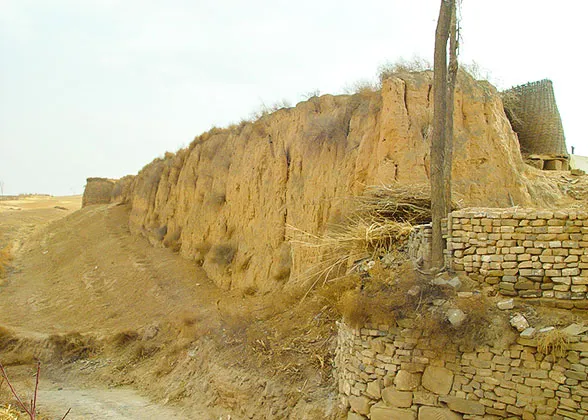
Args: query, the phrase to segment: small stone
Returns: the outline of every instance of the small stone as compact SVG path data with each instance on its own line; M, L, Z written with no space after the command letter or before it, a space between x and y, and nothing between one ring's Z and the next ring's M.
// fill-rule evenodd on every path
M363 396L353 396L353 395L349 397L349 402L352 410L360 414L365 414L365 415L369 414L370 410L370 398Z
M510 298L512 299L503 300L498 302L497 304L497 308L501 310L509 310L514 308L514 299Z
M396 385L396 389L402 391L410 391L416 389L420 385L420 381L421 377L420 374L408 372L407 370L399 370L394 380L394 384Z
M511 326L518 330L517 331L521 332L528 328L529 328L529 324L527 320L522 314L518 313L511 317L510 322Z
M462 417L458 414L448 409L435 407L421 406L418 413L418 420L460 420Z
M452 387L454 376L453 372L446 368L434 366L427 366L422 377L422 386L426 389L436 394L443 395L448 395Z
M351 412L348 412L347 420L365 420L366 418L366 417L354 412L350 411Z
M458 289L460 288L462 284L461 280L457 277L454 277L448 281L447 284L457 290Z
M530 328L527 328L521 332L520 337L525 338L531 339L532 337L533 339L536 334L536 329L532 327L528 327Z
M447 320L455 327L459 327L465 320L467 316L461 309L455 308L453 309L449 309L446 313Z
M588 327L583 325L577 324L574 323L563 329L562 332L566 334L571 336L575 336L580 335L587 331L588 331Z
M399 391L392 387L386 387L382 392L382 398L386 405L391 407L404 408L408 408L412 405L413 397L412 392L406 391Z
M382 403L378 403L372 407L370 414L370 420L388 420L392 419L397 420L416 420L416 413L410 410L404 409L395 408L387 407Z
M367 385L366 392L367 395L376 399L379 399L381 396L381 384L379 379L376 380L371 382L370 381Z
M485 415L485 407L480 403L476 401L472 400L467 400L462 398L454 397L444 397L440 400L446 403L450 409L456 412L466 414L481 415Z

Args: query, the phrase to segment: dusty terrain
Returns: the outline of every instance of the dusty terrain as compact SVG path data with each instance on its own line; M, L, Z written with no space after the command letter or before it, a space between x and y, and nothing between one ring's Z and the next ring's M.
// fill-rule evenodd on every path
M42 375L39 408L51 419L73 407L69 418L228 418L335 418L336 410L329 356L333 343L334 320L319 298L307 299L303 307L288 304L291 296L268 297L219 290L206 276L202 268L165 248L154 248L145 239L128 234L128 207L117 205L90 206L74 212L80 205L80 197L36 197L23 200L1 202L0 224L4 244L12 243L13 262L0 291L0 357L19 389L29 392L33 386L34 360L42 360ZM5 386L0 396L9 399Z

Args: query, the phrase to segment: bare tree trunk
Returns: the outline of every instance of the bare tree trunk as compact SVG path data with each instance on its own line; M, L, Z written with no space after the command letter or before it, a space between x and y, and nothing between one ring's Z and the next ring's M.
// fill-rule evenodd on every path
M451 25L450 29L449 48L448 80L447 91L446 118L445 151L443 171L445 202L446 208L445 215L449 214L452 210L452 194L451 190L452 184L453 135L454 129L454 97L458 66L457 56L458 42L458 32L455 0L453 0L451 5L452 9Z
M446 215L447 206L445 202L444 173L447 102L447 45L451 21L453 0L441 0L441 4L435 37L434 64L434 100L433 133L431 149L431 162L430 167L431 179L432 244L432 268L441 269L444 265L443 251L445 247L442 235L441 221Z

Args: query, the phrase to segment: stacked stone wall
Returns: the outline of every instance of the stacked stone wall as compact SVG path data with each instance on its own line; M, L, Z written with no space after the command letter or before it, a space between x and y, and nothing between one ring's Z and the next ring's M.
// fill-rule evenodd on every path
M497 286L500 294L525 298L546 298L552 300L567 301L564 307L588 308L588 213L580 211L555 211L509 208L511 209L467 209L453 212L449 217L448 251L453 271L466 273L471 277L487 284Z
M397 327L388 328L384 326L356 329L339 322L336 362L339 390L342 402L349 410L348 419L397 420L486 419L516 418L541 420L554 419L588 419L588 336L585 331L569 337L568 349L562 357L541 354L537 349L536 339L519 338L517 342L505 349L482 346L467 349L450 344L437 351L440 346L434 343L410 320L402 320Z
M429 269L431 262L431 249L432 227L431 223L414 226L408 240L408 251L409 257L419 265Z

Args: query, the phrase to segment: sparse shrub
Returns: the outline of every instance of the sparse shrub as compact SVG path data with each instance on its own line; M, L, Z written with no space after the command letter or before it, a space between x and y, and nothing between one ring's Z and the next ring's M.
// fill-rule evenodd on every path
M319 89L315 89L307 92L301 96L306 100L308 100L320 96L320 91Z
M480 66L480 64L475 61L470 62L472 63L460 63L460 69L464 71L476 80L484 80L488 81L492 78L490 71Z
M402 74L426 71L432 70L433 66L429 61L420 57L413 57L413 60L400 59L393 63L389 62L380 66L378 70L378 78L380 83L389 78Z
M49 337L49 342L54 349L54 356L66 362L72 362L84 358L90 357L97 352L97 346L95 340L90 337L86 337L79 333L66 333L68 334L58 335L56 334Z
M4 350L18 341L14 336L12 332L5 328L0 326L0 350Z
M127 346L138 339L139 335L136 331L125 331L117 333L113 336L112 340L112 344L117 348L121 348Z
M339 301L338 308L343 317L344 321L355 328L361 328L367 324L386 325L392 325L396 320L415 316L418 310L434 299L446 297L446 291L432 286L418 278L412 269L405 265L395 272L382 269L377 263L370 272L370 277L355 281L362 286L345 292Z
M137 341L132 348L131 360L135 361L139 361L148 358L152 356L159 351L159 347L154 345L141 342Z
M181 229L176 227L174 230L168 230L166 235L163 241L164 246L171 249L174 252L178 252L181 248L181 240L180 242L181 234Z
M368 80L360 80L353 83L349 86L344 89L345 93L353 95L354 94L358 94L364 96L369 96L379 91L380 87L379 84L373 82Z
M204 263L204 260L206 256L209 252L211 248L211 245L207 242L202 242L194 246L195 250L195 253L194 258L197 263L201 265Z
M311 121L307 130L307 135L317 142L321 143L328 140L331 141L336 141L346 137L347 135L347 128L344 121L341 117L334 115L320 115Z
M253 121L257 121L262 118L275 112L282 109L286 109L291 107L291 103L286 99L282 99L269 106L264 103L262 103L257 111L255 111L251 114L251 118Z
M227 244L220 244L222 245L217 245L213 247L211 251L212 253L211 262L218 265L222 266L226 266L232 263L235 256L237 250L233 245Z
M565 356L569 346L569 336L564 332L558 329L553 329L553 330L540 334L537 338L537 348L540 353L547 355L552 355L557 358Z

